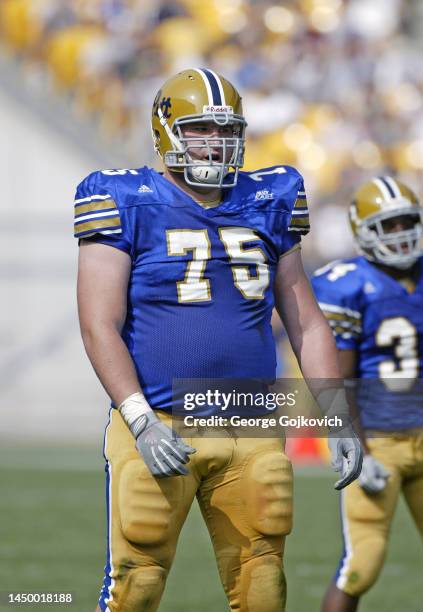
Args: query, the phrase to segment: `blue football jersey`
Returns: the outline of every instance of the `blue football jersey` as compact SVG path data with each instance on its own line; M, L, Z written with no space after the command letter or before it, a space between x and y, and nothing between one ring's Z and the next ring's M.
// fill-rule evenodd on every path
M342 350L352 349L357 352L357 378L361 378L357 394L360 416L364 429L395 430L423 427L423 396L420 381L423 371L423 258L418 262L420 274L414 292L409 293L405 287L362 256L332 263L317 271L312 279L312 284L319 303L332 328L338 348Z
M206 209L156 171L146 167L133 170L108 170L91 174L78 186L75 201L75 237L94 240L125 251L132 259L132 268L129 285L127 315L122 335L134 362L145 397L153 408L170 411L172 407L172 380L177 379L273 379L275 375L275 350L270 321L274 301L273 292L274 277L279 258L295 246L309 229L307 204L301 175L290 166L268 168L254 172L240 172L237 187L223 190L223 200L219 206ZM211 407L203 409L205 415L212 411Z

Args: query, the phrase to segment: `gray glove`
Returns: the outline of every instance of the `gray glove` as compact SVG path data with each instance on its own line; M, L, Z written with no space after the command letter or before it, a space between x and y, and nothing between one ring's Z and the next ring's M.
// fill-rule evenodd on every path
M152 411L138 418L134 426L137 432L136 439L136 447L142 456L152 475L158 478L168 477L178 475L187 475L189 472L185 465L189 460L189 455L197 450L186 444L181 437L161 421Z
M372 455L366 454L363 460L363 464L361 473L359 477L359 484L364 491L369 494L376 494L382 491L386 486L386 482L390 475L390 474L380 462L375 459Z
M328 444L332 457L332 467L337 472L341 472L341 478L335 483L334 488L340 490L355 480L360 474L362 468L363 456L363 452L361 444L352 426L347 426L339 430L329 432Z

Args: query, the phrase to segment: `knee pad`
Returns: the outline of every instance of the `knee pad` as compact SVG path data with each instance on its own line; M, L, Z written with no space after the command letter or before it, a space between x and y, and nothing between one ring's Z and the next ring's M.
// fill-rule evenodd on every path
M242 482L245 499L245 510L248 521L251 527L261 534L267 536L281 536L286 535L292 530L292 467L290 462L283 452L275 450L269 450L253 456L247 463L243 472Z
M146 566L129 571L124 583L122 592L118 598L116 611L121 612L154 612L158 608L165 584L167 576L167 571L160 567Z
M376 581L382 568L386 551L386 541L381 535L366 539L355 545L352 553L346 555L341 561L336 580L336 585L339 589L352 596L360 596L372 587Z
M179 479L173 478L166 481L158 481L152 477L148 469L140 459L127 462L122 470L120 477L118 498L119 502L119 511L122 533L127 540L135 544L143 546L159 545L165 543L170 534L172 506L175 508L182 485Z
M284 612L286 600L286 584L281 557L276 555L270 554L251 559L242 565L240 585L240 603L239 610L248 610L248 612Z

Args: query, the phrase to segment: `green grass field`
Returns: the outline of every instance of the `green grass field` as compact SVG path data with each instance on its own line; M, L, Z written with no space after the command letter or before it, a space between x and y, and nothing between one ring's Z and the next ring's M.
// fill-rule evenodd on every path
M76 602L68 608L78 612L91 612L95 607L104 564L105 534L103 471L100 452L93 449L21 448L3 446L0 450L0 594L8 591L33 592L73 592ZM331 489L334 479L328 469L296 469L295 492L295 528L288 540L285 559L289 590L287 612L317 612L322 595L337 563L340 546L337 494ZM210 544L198 510L195 505L182 534L175 563L170 576L160 612L224 612L227 607L217 574ZM400 504L395 521L388 559L382 576L374 589L363 601L360 612L420 612L422 608L422 555L421 542L404 505ZM32 605L25 607L36 610L59 610L65 606ZM1 610L14 608L0 605Z

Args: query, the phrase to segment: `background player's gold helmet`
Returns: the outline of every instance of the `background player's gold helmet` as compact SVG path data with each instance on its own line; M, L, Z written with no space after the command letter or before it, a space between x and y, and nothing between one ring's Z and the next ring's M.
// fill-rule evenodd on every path
M391 176L382 176L373 179L360 187L355 194L349 212L349 217L352 231L359 249L368 260L378 262L390 266L402 269L406 269L413 265L421 254L422 223L423 219L422 211L417 197L412 190L402 183ZM405 228L398 231L394 231L386 226L396 218L400 218Z
M156 152L161 156L165 165L173 171L184 172L185 181L191 185L208 187L212 186L225 187L233 187L237 182L238 171L243 165L246 120L243 116L241 97L233 85L223 77L208 69L189 69L183 71L166 81L155 97L152 112L152 133ZM194 137L184 138L183 128L200 122L213 123L219 126L232 126L232 137ZM208 160L193 159L192 154L195 150L208 148ZM214 160L212 149L220 149L219 161Z

